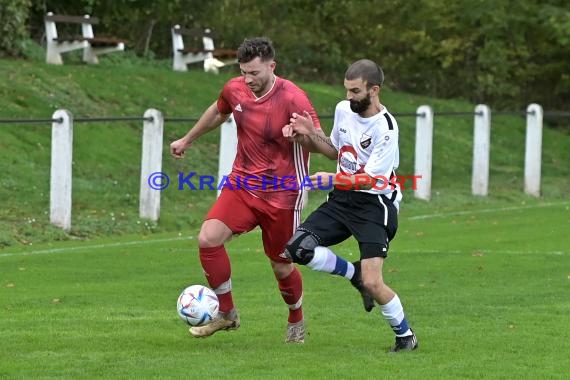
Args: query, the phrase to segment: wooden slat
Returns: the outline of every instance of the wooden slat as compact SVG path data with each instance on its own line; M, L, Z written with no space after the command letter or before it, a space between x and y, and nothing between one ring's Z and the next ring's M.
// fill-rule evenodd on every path
M56 15L47 15L43 18L47 21L61 22L74 23L80 23L78 24L85 23L95 25L99 23L99 19L95 17L89 17L89 18L82 16L76 16Z
M237 52L236 50L228 49L215 49L213 52L214 57L219 58L233 58L237 57Z
M97 47L112 46L117 45L120 43L126 43L126 41L124 40L112 37L103 37L87 38L80 36L73 36L65 38L66 37L60 37L53 40L61 43L62 42L85 41L89 41L93 47Z
M212 31L210 30L208 33L205 29L197 28L188 28L181 27L177 28L173 28L174 32L177 34L193 37L202 37L207 36L212 38L216 38L216 34Z
M199 28L190 28L181 27L177 28L173 28L174 32L177 34L195 37L201 37L205 35L204 30Z
M59 42L66 42L79 41L83 41L87 40L87 38L80 36L71 36L69 37L61 37L55 38L52 40Z
M201 53L206 53L208 52L202 49L188 48L184 48L186 49L178 49L178 51L184 54L185 54L194 53L192 54Z
M112 46L117 45L120 43L126 43L126 41L124 40L112 37L93 37L95 38L91 38L87 39L93 47L97 47Z

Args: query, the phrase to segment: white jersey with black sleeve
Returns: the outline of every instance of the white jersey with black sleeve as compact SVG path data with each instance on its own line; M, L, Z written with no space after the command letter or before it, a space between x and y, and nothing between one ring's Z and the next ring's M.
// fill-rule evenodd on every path
M338 151L337 173L348 174L354 174L365 173L378 180L375 186L368 190L356 190L373 194L384 194L397 205L403 196L398 182L389 180L394 177L399 164L399 149L398 142L399 130L396 120L385 107L378 113L373 116L364 118L351 110L349 101L345 100L338 103L335 110L334 123L330 138L332 143Z

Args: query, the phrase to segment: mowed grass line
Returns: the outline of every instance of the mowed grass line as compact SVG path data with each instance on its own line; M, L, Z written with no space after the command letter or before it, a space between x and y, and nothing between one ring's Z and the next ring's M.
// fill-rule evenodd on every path
M432 218L414 219L413 210L403 210L399 232L386 265L386 279L400 295L421 344L419 351L398 356L385 353L394 337L376 310L368 315L362 309L358 295L345 280L301 268L305 282L304 306L309 334L303 347L283 344L286 311L267 262L262 253L258 231L235 239L227 246L232 259L234 295L242 317L242 329L201 340L190 338L182 321L176 315L174 303L181 288L193 283L204 283L194 238L182 236L125 237L78 243L66 242L6 252L0 258L0 358L0 378L195 378L214 377L246 379L331 378L391 378L430 379L485 378L508 379L565 378L570 369L567 346L570 328L570 252L567 235L570 211L563 205L482 212L476 205L448 211ZM355 243L349 240L336 250L348 259L355 259Z

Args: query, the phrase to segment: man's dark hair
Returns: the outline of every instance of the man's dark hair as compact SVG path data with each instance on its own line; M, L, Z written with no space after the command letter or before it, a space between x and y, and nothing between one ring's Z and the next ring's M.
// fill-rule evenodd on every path
M275 51L273 46L271 40L265 37L254 37L256 38L246 39L239 47L237 51L237 58L239 63L245 63L249 62L258 57L263 61L273 60L275 57Z
M384 79L384 75L382 69L374 62L370 60L366 59L362 59L353 63L347 70L345 75L345 79L350 80L361 79L367 83L367 87L369 90L372 86L376 85L381 87L383 83Z

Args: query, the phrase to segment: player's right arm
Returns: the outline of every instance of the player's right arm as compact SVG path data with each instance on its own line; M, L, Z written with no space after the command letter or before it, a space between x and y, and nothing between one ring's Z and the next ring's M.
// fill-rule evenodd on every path
M318 152L333 160L337 160L338 153L337 149L331 141L330 137L327 137L322 130L315 128L311 115L305 110L302 115L295 113L291 116L290 123L283 128L283 136L292 138L310 152Z
M177 158L183 158L185 150L189 148L193 142L201 136L219 127L224 122L227 120L230 114L225 114L220 112L215 101L202 115L194 126L188 132L185 136L171 143L170 150L171 155Z

